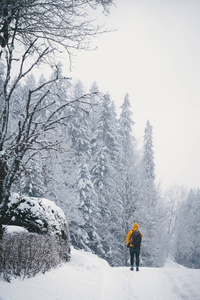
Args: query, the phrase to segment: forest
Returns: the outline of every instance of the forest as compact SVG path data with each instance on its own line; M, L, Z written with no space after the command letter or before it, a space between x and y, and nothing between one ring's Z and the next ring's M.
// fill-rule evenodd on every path
M11 207L11 196L16 192L20 199L26 196L37 201L44 198L51 200L64 212L68 225L71 245L77 249L83 249L94 253L108 261L111 266L124 266L128 264L129 255L125 241L128 231L132 229L133 223L137 222L144 237L142 244L142 266L162 266L165 260L169 256L182 265L193 268L200 268L200 193L199 189L188 190L178 186L170 187L164 194L155 183L155 171L153 137L153 125L147 120L143 138L143 144L140 148L134 134L134 113L128 91L123 100L118 114L112 95L101 93L95 80L87 92L81 80L75 82L63 73L61 63L54 63L57 44L64 48L69 56L76 47L87 47L85 41L89 36L98 34L99 28L92 27L86 16L86 5L90 2L90 9L100 5L106 10L112 1L75 1L67 1L63 8L63 1L58 1L57 6L51 1L45 4L39 1L33 1L28 5L25 1L3 2L5 6L0 9L1 46L0 59L0 219L0 235L2 239L5 225L19 225L31 230L35 226L30 227L23 221L27 218L22 211L17 218L19 202ZM45 73L37 79L32 71L36 68L51 63L52 71L48 77ZM66 11L68 17L67 26L59 27L60 33L55 36L55 31L64 20L58 18L61 9ZM42 13L45 17L38 31L35 27ZM56 16L48 28L52 16ZM14 212L10 211L14 206Z

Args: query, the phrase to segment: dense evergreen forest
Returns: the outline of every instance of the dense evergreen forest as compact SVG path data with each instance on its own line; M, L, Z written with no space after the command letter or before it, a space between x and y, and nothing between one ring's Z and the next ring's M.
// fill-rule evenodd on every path
M131 229L134 222L138 222L144 237L142 245L142 264L149 266L160 266L168 254L173 255L179 263L191 266L198 265L198 240L196 234L198 235L199 191L192 190L188 193L181 187L174 187L169 189L164 196L155 184L155 171L153 141L153 128L148 120L144 129L143 146L140 150L134 135L134 117L128 93L123 98L119 116L117 116L115 104L110 95L105 95L99 92L97 82L93 83L89 91L85 90L81 80L73 84L68 82L57 87L53 82L51 91L59 90L58 107L65 102L71 103L61 115L65 122L55 126L48 137L45 133L42 137L44 143L46 139L55 145L52 149L35 151L30 150L26 158L26 164L12 187L12 191L20 194L39 198L44 197L54 201L64 212L68 221L72 245L76 248L91 251L106 259L113 266L127 265L129 256L125 241L126 234ZM17 100L30 90L36 89L48 80L43 76L37 80L31 74L23 84L18 86L15 92L15 107L10 128L14 128L27 104ZM46 109L37 115L37 123L41 119L52 114L48 104L54 101L54 93L51 93L45 101ZM41 95L45 93L45 87L40 90Z

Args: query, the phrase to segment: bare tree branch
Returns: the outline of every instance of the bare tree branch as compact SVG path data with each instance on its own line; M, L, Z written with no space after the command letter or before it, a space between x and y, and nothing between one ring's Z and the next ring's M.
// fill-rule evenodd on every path
M71 116L68 110L69 106L83 110L87 113L91 106L90 99L97 93L87 94L71 101L64 100L60 101L60 91L56 84L69 79L61 76L57 67L54 77L21 95L20 106L23 110L14 123L15 128L11 131L15 104L15 93L22 82L33 70L37 65L49 59L53 59L56 52L67 51L71 60L71 54L74 49L86 49L90 38L99 33L103 32L101 26L95 26L89 16L87 9L95 9L101 5L106 13L113 0L28 0L0 0L0 58L6 69L3 80L2 89L0 92L0 152L0 239L2 235L3 222L8 223L4 216L7 209L8 201L12 184L28 161L38 150L43 150L56 149L59 145L59 141L44 139L55 127L65 124L67 119ZM12 71L17 61L17 75L13 81L12 77ZM27 161L23 160L29 152L31 157L27 157ZM20 44L20 53L15 50Z

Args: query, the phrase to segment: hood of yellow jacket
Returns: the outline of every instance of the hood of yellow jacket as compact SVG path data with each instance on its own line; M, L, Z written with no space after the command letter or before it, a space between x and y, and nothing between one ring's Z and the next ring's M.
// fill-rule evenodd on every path
M138 223L134 223L133 228L134 231L138 231L139 225L138 227Z

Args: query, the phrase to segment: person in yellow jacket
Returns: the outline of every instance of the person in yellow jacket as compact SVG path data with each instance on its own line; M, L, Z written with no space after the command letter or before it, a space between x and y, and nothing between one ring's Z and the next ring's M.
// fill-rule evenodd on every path
M133 229L129 231L127 236L126 239L127 247L129 247L130 251L130 260L131 266L130 270L134 271L132 270L134 270L133 264L134 266L134 255L136 258L136 271L139 271L139 259L140 253L141 241L143 237L142 233L139 230L138 222L133 225Z

